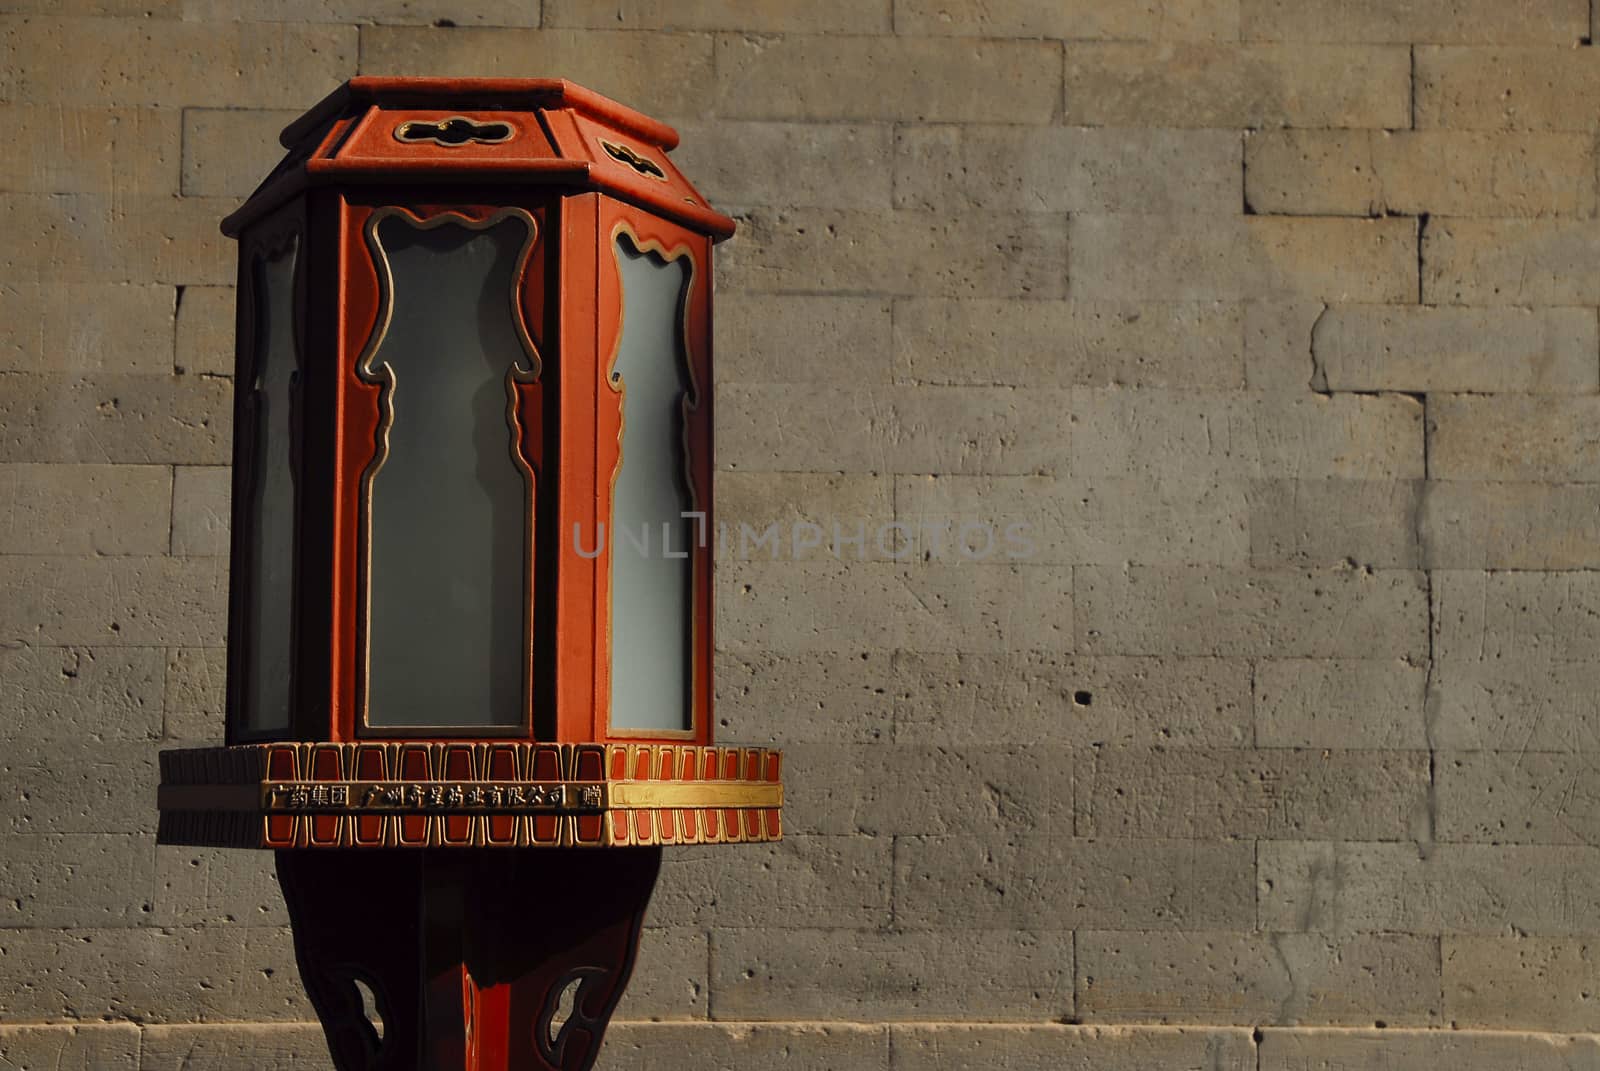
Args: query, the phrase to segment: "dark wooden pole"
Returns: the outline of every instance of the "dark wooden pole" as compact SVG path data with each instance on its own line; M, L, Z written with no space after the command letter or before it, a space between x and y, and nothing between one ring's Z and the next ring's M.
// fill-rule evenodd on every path
M661 848L512 850L447 848L361 851L279 850L276 866L292 921L299 969L339 1071L583 1071L593 1066L607 1025L631 973L644 915L659 870ZM358 982L371 991L372 1015Z

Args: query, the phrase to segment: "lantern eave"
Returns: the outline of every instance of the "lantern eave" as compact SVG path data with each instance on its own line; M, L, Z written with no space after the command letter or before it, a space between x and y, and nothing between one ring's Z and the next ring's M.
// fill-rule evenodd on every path
M279 139L289 154L240 208L223 220L222 231L231 237L309 188L321 186L361 187L412 184L560 186L563 193L602 192L721 241L733 234L735 220L713 209L666 155L679 143L676 130L602 95L563 79L466 79L363 76L350 80L284 129Z
M519 111L569 109L585 114L667 152L679 145L679 135L673 127L572 81L558 78L461 78L364 75L350 79L282 130L279 143L291 150L351 107L366 104L395 109L452 107Z

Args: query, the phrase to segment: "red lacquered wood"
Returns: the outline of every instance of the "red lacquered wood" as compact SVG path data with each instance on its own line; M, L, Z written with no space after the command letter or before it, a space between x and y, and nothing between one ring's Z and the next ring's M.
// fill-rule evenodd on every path
M578 747L574 757L574 774L577 779L585 781L602 781L605 776L605 752L599 747ZM596 845L602 842L604 831L604 820L602 815L580 814L573 818L575 842L581 845Z
M445 779L458 781L475 779L476 773L471 746L463 744L450 744L445 746L443 753L443 775ZM473 826L477 819L469 815L450 815L442 819L444 842L448 845L467 845L473 842Z
M399 748L398 776L407 780L425 780L432 778L431 765L428 746L423 744L407 744ZM435 819L423 814L413 815L407 814L398 821L398 840L401 845L416 846L426 845L428 838L428 824Z
M520 772L517 767L517 751L510 745L489 745L487 752L488 756L485 776L487 780L514 781L520 779ZM509 845L516 843L518 818L507 815L495 815L487 819L487 836L490 844Z
M528 775L531 780L546 781L559 779L562 775L559 752L554 747L542 747L533 752L531 768ZM541 844L557 844L561 842L562 825L565 819L552 814L536 814L527 819L531 824L533 842Z
M312 748L310 777L314 780L337 781L344 778L341 751L335 745ZM331 846L339 843L341 818L335 815L317 815L310 821L310 844L321 846Z
M299 777L298 764L294 748L285 746L270 749L267 756L266 769L268 780L293 780ZM281 848L291 847L294 843L296 823L292 815L272 815L264 819L265 829L264 842L268 847Z
M556 645L555 676L558 740L592 740L596 701L594 668L598 633L595 579L598 560L585 553L597 546L599 517L595 467L598 340L598 194L584 194L564 199L560 207L561 248L558 319L560 450L557 473Z
M368 745L357 748L355 762L355 778L362 780L386 780L389 776L384 748L380 745ZM366 846L378 846L382 844L384 823L382 816L358 816L354 822L353 840L356 844Z

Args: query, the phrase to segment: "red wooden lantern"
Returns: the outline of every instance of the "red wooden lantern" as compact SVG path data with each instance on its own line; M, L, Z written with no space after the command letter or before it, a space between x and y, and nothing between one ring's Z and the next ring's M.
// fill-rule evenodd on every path
M709 207L669 160L673 129L567 81L355 78L283 131L288 155L223 229L240 239L227 746L163 753L160 842L276 849L303 977L341 1068L587 1068L628 975L662 845L773 840L781 835L780 755L712 746L712 540L711 249L735 224ZM362 1012L359 982L375 994L383 1035Z

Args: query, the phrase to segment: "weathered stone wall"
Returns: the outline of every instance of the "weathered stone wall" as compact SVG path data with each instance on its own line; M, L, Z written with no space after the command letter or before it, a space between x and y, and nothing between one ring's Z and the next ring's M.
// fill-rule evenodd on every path
M768 848L673 851L606 1068L971 1068L1600 1068L1600 1053L1600 639L1600 234L1595 225L1600 76L1586 0L808 0L134 0L8 0L0 33L0 787L0 1068L325 1068L266 856L154 847L155 751L220 733L234 253L215 225L274 161L277 128L355 72L569 76L680 125L683 167L743 225L718 264L719 496L729 521L877 525L951 518L1031 525L1032 556L967 562L924 532L910 561L872 547L726 562L719 578L719 709L724 739L780 743L790 751L788 840Z

